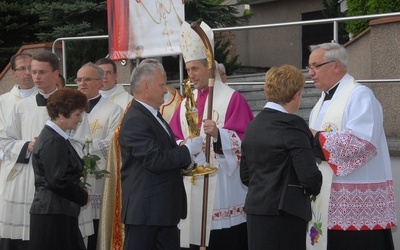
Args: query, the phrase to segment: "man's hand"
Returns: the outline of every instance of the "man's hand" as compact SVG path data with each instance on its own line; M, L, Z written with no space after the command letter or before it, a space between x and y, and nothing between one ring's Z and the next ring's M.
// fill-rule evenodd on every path
M28 146L28 150L29 152L33 152L34 145L37 139L37 137L33 137L35 138L33 140L29 142Z
M194 156L202 152L203 144L203 139L201 136L190 139L187 139L184 145L187 146L192 156Z
M205 119L207 120L203 120L203 125L204 133L208 135L212 136L212 137L217 139L218 137L218 129L215 121Z

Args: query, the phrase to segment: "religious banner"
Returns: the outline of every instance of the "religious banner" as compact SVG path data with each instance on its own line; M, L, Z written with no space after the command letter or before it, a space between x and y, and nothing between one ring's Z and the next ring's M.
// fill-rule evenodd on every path
M181 53L179 42L180 28L184 19L184 0L107 0L108 25L109 41L109 55L111 59L116 60L154 57L162 56L177 55Z

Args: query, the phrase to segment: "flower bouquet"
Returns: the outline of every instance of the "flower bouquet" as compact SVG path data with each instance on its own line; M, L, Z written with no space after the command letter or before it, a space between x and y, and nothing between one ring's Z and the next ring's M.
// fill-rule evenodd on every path
M82 174L81 185L82 187L91 186L87 181L87 176L90 175L94 175L97 179L97 177L101 177L110 173L106 170L99 170L99 169L96 162L100 160L100 156L90 154L90 145L93 141L92 137L86 136L85 139L85 144L83 149L87 148L86 149L86 155L82 157L83 162L84 164Z

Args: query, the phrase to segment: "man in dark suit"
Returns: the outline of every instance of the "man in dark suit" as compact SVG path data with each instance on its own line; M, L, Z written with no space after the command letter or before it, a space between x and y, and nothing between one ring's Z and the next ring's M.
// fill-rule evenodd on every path
M157 60L145 60L132 72L131 81L131 87L134 98L121 124L119 138L122 160L121 174L122 184L122 220L125 225L125 238L124 249L180 249L178 224L181 218L185 218L187 211L186 196L181 172L191 165L193 156L201 152L202 148L202 137L186 140L185 145L178 146L170 128L157 110L164 103L164 96L167 92L166 75L163 67Z

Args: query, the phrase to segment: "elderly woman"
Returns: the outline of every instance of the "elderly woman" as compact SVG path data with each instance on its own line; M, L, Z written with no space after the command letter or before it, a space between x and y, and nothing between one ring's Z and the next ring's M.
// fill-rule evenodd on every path
M88 201L88 193L80 184L80 179L83 167L83 164L81 159L70 143L67 130L76 130L78 125L82 120L82 113L86 110L87 101L86 96L82 93L76 90L66 88L57 91L49 97L47 104L47 110L51 120L47 121L45 126L36 141L34 146L33 155L33 168L35 175L35 195L30 212L30 233L31 249L45 250L46 249L52 250L56 249L73 250L86 249L78 225L78 216L80 212L80 207L85 205Z
M306 249L306 231L307 223L311 218L311 204L310 195L318 195L322 184L322 176L316 164L313 149L313 136L305 121L294 113L298 110L301 102L301 93L304 87L305 78L301 71L290 65L285 65L271 68L266 74L264 87L268 102L263 109L248 126L242 144L242 154L240 176L244 185L249 186L244 209L247 214L248 244L250 249L278 249L297 250Z

